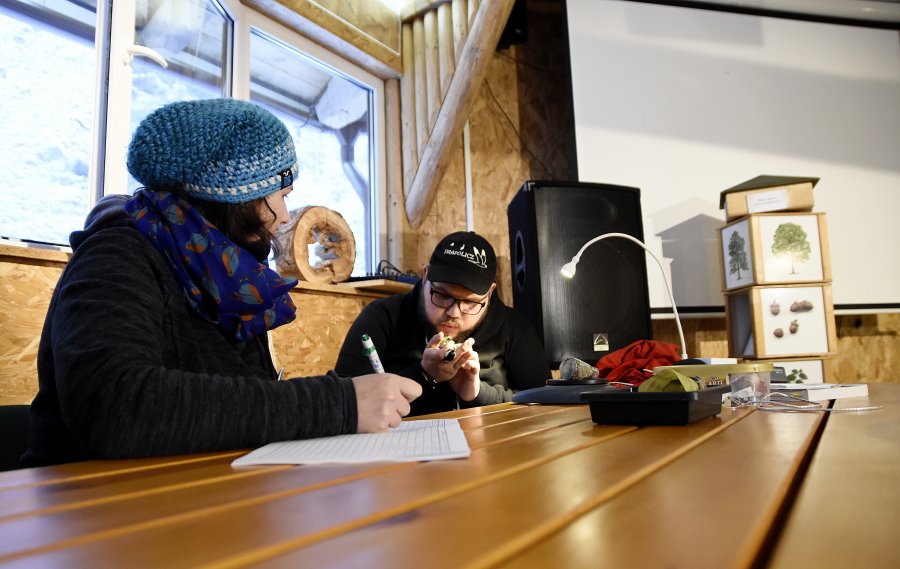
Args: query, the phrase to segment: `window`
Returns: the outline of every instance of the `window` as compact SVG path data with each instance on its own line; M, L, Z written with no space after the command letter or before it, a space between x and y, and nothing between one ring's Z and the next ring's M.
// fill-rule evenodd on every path
M0 167L0 235L4 237L67 245L68 233L81 227L95 195L133 192L140 185L126 173L124 156L132 132L149 112L171 101L226 96L248 99L271 110L287 124L294 137L301 169L288 205L292 209L315 204L339 211L352 229L358 245L354 274L373 270L383 236L375 205L384 201L384 171L380 132L383 124L383 92L382 81L233 0L119 0L98 5L95 0L0 0L0 44L4 56L0 71ZM111 55L98 59L97 52Z
M3 95L0 99L0 236L67 244L68 233L83 224L89 201L88 181L93 141L94 92L96 81L94 38L96 17L94 2L71 2L67 0L25 1L10 2L0 0L0 91Z
M337 211L342 215L355 236L372 234L373 221L367 214L372 211L373 173L369 136L376 94L374 90L356 81L330 66L309 56L272 33L253 27L250 36L250 100L271 110L285 122L292 134L298 154L299 173L295 188L288 198L288 208L292 210L308 205L318 205ZM373 239L357 240L355 274L371 269Z
M136 56L132 61L133 77L131 83L129 132L133 132L144 118L152 111L169 102L226 96L230 92L227 84L231 38L233 23L222 7L212 1L200 0L184 0L161 2L157 0L136 0L134 29L135 44L149 49L160 56L165 63L165 67L151 57ZM128 175L128 189L130 194L139 187L139 183Z

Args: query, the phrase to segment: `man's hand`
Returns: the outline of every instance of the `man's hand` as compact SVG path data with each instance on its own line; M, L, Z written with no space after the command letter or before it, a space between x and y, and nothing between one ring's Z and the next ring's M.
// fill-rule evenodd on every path
M461 344L455 344L456 357L448 361L444 359L448 349L439 347L444 334L440 332L432 337L423 353L421 364L427 374L439 382L448 381L451 387L463 401L471 401L478 395L480 388L480 366L477 353L472 349L475 339L469 338Z
M356 393L358 420L357 433L385 432L389 427L395 427L399 425L402 418L410 413L410 403L421 394L422 388L418 383L410 379L393 374L370 374L352 378Z

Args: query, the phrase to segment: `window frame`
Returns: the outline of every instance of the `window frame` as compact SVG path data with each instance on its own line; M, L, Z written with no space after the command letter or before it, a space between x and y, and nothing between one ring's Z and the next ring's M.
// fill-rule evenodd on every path
M372 127L368 137L370 162L369 183L372 193L368 215L373 235L363 237L374 240L365 264L367 272L374 273L382 253L387 247L387 207L387 166L384 80L315 43L294 31L254 10L241 6L244 11L244 17L239 19L244 27L240 30L235 26L234 72L233 97L249 100L249 66L250 56L249 49L251 28L255 28L283 43L315 59L355 82L363 85L372 90L372 103L370 108ZM242 43L238 50L238 36ZM296 189L303 190L302 184ZM224 3L229 0L219 0Z
M372 235L365 235L364 239L373 241L365 265L367 272L374 272L383 252L387 250L387 165L384 80L261 13L234 0L215 0L232 23L229 54L230 80L225 79L230 91L221 95L249 101L250 87L250 36L254 28L296 50L315 59L339 73L371 90L372 100L370 109L372 124L368 138L370 162L369 167L369 183L372 193L367 215L372 229ZM96 135L89 180L89 209L104 195L122 193L127 187L127 172L124 158L131 135L129 131L131 103L132 69L128 48L134 44L135 0L98 0L95 45L98 69L95 96L94 130ZM109 125L122 125L115 129Z

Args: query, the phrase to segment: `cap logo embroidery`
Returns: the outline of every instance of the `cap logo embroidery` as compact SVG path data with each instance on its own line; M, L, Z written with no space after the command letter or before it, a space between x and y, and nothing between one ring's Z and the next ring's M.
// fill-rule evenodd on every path
M486 258L486 252L483 248L480 252L477 247L473 246L472 248L473 252L465 252L465 242L457 249L445 248L443 252L444 255L453 256L458 256L475 265L483 269L487 269ZM449 247L454 247L455 243L450 243Z
M293 169L289 168L277 174L281 177L281 188L285 188L293 184L293 175L292 170Z

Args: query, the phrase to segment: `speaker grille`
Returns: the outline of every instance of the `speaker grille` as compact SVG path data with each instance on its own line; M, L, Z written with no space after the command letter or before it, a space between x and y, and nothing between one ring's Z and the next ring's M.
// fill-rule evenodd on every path
M567 182L530 182L525 183L509 206L510 243L513 266L513 305L529 318L543 339L548 356L555 366L566 355L573 355L592 363L610 351L624 347L636 340L651 338L645 255L643 249L627 240L611 238L593 244L582 255L575 277L570 280L559 275L559 269L575 255L584 243L596 236L611 232L625 233L643 241L639 189L620 186Z

